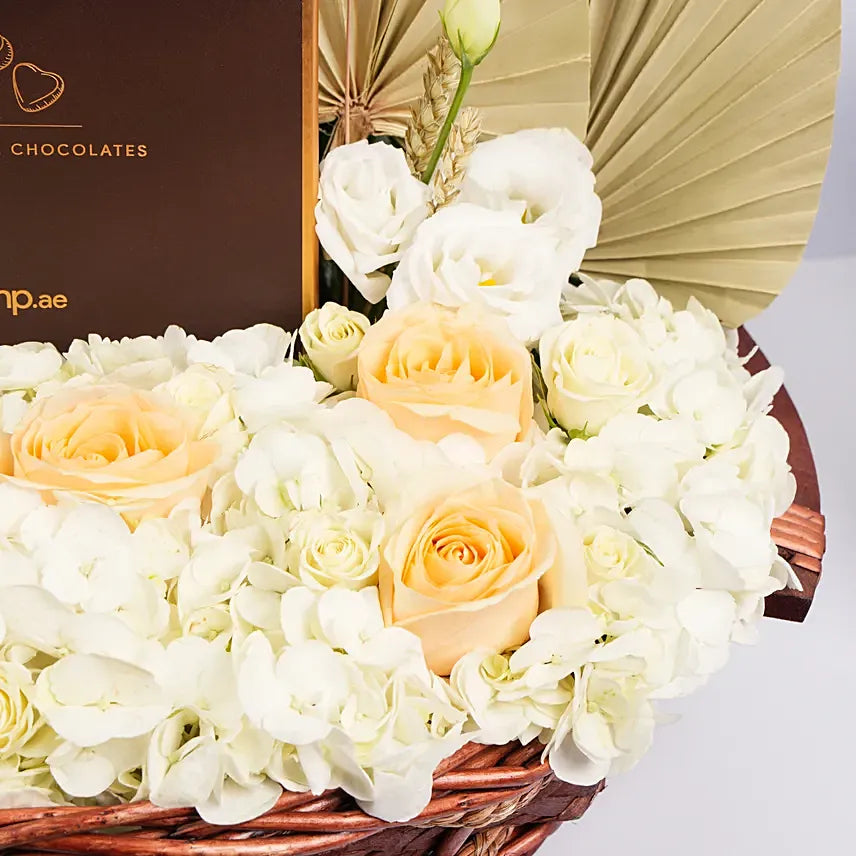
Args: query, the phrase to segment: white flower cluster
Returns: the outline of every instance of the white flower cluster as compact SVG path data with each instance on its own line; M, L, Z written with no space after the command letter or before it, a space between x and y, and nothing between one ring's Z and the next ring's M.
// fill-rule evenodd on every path
M318 231L329 252L372 301L385 295L391 310L378 322L331 303L310 314L299 334L310 368L299 364L292 335L266 324L203 342L172 327L160 338L76 341L65 355L41 343L0 347L0 807L144 800L166 807L194 806L209 823L234 824L267 812L284 791L344 789L367 811L388 821L409 821L428 804L435 767L467 742L540 741L557 776L586 785L633 764L652 742L656 701L691 691L726 663L731 643L752 641L766 595L793 582L770 537L771 523L794 499L787 434L768 411L782 376L773 369L752 378L737 355L736 338L695 300L678 312L646 282L567 284L600 224L589 153L566 131L537 131L483 144L473 158L458 202L427 219L427 191L409 172L401 152L383 144L343 147L329 157L322 176Z
M367 300L376 303L385 298L393 310L420 301L455 307L470 303L506 319L513 334L523 342L534 343L543 332L560 321L559 298L570 275L579 269L586 249L595 246L602 213L601 203L594 191L593 159L587 148L567 129L529 129L479 144L470 160L461 193L455 203L429 217L428 188L410 172L402 151L386 143L360 143L340 147L327 156L322 166L319 202L316 210L317 234L326 251ZM391 278L384 270L397 265Z
M492 743L541 736L555 773L571 782L590 784L635 762L650 744L655 720L652 701L689 693L727 662L731 642L752 642L766 596L791 582L789 566L780 558L770 536L771 523L792 503L796 484L787 464L788 436L768 411L782 378L776 368L751 377L737 357L736 336L727 335L714 315L692 300L686 310L676 311L643 280L623 284L589 281L567 293L563 309L568 321L543 336L540 351L549 426L546 434L504 453L504 472L546 503L562 535L562 547L577 562L589 590L582 609L547 611L532 624L530 641L509 656L495 651L476 651L459 663L451 679L479 728L474 739Z
M0 807L74 802L149 799L161 806L195 806L210 823L235 823L270 810L284 788L318 792L342 786L368 810L391 821L411 818L428 802L436 764L462 746L466 714L445 683L428 671L417 636L384 625L376 589L383 519L371 485L394 477L387 450L414 464L433 453L393 429L384 414L362 401L344 401L329 407L316 404L332 390L287 358L289 336L267 325L202 343L173 328L161 339L75 341L65 359L50 346L8 346L2 351L4 430L12 434L30 405L63 390L115 384L159 392L192 413L197 436L217 438L225 454L211 477L207 512L191 499L132 530L108 505L63 499L52 504L13 478L0 482Z

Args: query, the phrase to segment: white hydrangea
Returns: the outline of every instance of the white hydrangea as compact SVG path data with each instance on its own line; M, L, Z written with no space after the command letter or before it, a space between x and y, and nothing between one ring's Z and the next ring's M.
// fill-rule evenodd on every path
M394 822L408 821L428 804L437 765L466 742L540 741L558 777L586 785L633 765L651 744L656 700L691 692L727 662L733 643L753 642L766 595L793 581L770 536L770 523L792 503L795 490L787 434L769 411L782 374L774 369L750 378L731 334L695 300L678 312L641 279L622 285L585 279L581 287L568 287L543 339L539 358L545 383L537 427L487 465L458 436L437 444L413 440L376 406L349 396L331 397L332 388L293 360L291 335L265 324L204 343L174 327L158 338L75 341L66 357L45 345L0 346L0 463L9 474L10 434L31 404L66 385L121 384L161 393L185 411L197 435L222 447L209 491L131 529L114 509L79 499L61 502L0 475L0 807L144 800L166 807L193 806L210 824L237 824L268 811L284 789L317 793L341 787L372 815ZM516 485L547 508L574 591L543 592L528 640L513 651L475 650L459 661L447 683L429 671L419 637L385 625L379 602L386 514L419 497L422 473L476 468ZM469 185L498 209L525 207L526 216L580 248L595 210L586 163L580 160L563 190L584 193L588 208L576 213L539 182L540 168L518 164L517 188Z
M157 338L149 336L112 340L93 334L86 340L76 340L72 343L66 356L66 369L72 377L83 376L100 383L123 384L138 388L150 390L170 380L176 372L186 367L186 350L195 340L178 327L170 327L163 336Z
M463 744L464 713L454 703L443 683L428 671L418 639L405 631L384 628L376 589L366 589L359 593L337 588L318 595L305 588L296 588L283 595L281 616L285 645L277 652L263 633L251 634L239 654L238 692L249 720L287 746L295 746L295 756L313 792L341 786L372 814L390 821L403 821L419 813L431 797L432 773L438 762Z

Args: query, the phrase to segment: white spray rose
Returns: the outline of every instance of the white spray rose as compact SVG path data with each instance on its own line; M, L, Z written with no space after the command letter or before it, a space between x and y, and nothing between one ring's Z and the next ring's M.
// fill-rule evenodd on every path
M316 231L322 246L364 297L375 304L382 299L389 285L389 278L381 269L400 260L402 247L411 239L417 227L428 215L429 188L411 174L402 150L388 144L361 142L336 148L324 160L321 167L318 204L316 208Z
M470 160L462 189L461 201L513 213L520 222L536 224L554 234L561 259L565 285L569 275L579 269L586 250L596 245L602 214L602 203L596 194L592 154L568 129L526 129L481 143Z
M14 391L31 391L56 376L62 367L62 357L53 345L38 343L26 343L17 345L0 345L0 393Z
M390 309L399 309L419 301L454 307L470 304L505 318L513 334L524 343L534 342L549 328L560 323L559 299L567 275L556 255L557 242L548 230L522 224L518 216L509 212L493 211L474 205L460 204L442 209L420 227L394 275L387 297Z
M309 360L315 368L328 382L341 391L356 389L357 363L357 351L371 323L365 315L334 303L328 303L308 314L300 329L300 338Z
M9 662L0 662L0 763L25 752L27 745L34 737L41 725L41 719L31 703L32 683L29 670L20 664Z
M305 512L297 516L290 529L286 557L288 568L309 588L320 590L339 586L355 590L376 584L379 561L379 546L383 530L383 519L377 512L356 510L336 514Z
M584 315L548 331L542 338L540 345L541 367L548 392L548 407L559 423L568 431L581 430L591 434L598 433L611 418L622 412L634 413L645 404L655 382L655 374L650 352L633 327L611 315Z

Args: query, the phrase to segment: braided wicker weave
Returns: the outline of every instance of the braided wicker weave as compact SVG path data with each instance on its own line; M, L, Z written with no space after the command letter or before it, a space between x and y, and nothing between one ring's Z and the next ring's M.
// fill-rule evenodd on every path
M229 829L203 823L192 809L164 809L145 803L105 808L63 808L0 810L0 851L26 856L38 854L110 854L114 856L307 856L318 854L347 856L531 856L563 822L580 819L605 784L582 788L559 782L541 759L541 746L482 747L471 743L443 764L435 774L433 799L422 814L406 825L389 825L363 813L340 791L322 795L284 794L269 814ZM776 413L787 429L792 441L791 462L799 484L797 503L772 526L773 538L803 584L803 590L780 592L768 599L766 614L792 620L804 620L819 582L825 539L816 475L807 438L791 400L784 391L776 401ZM757 371L767 364L760 353L749 367ZM750 349L752 342L744 336L743 351Z

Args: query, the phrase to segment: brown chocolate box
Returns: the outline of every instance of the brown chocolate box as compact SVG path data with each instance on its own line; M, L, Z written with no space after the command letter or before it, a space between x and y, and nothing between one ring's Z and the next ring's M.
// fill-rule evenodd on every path
M205 338L262 320L295 327L315 285L310 215L317 158L314 57L310 0L28 0L0 5L0 343L50 339L61 346L92 331L113 337L158 333L174 322Z

